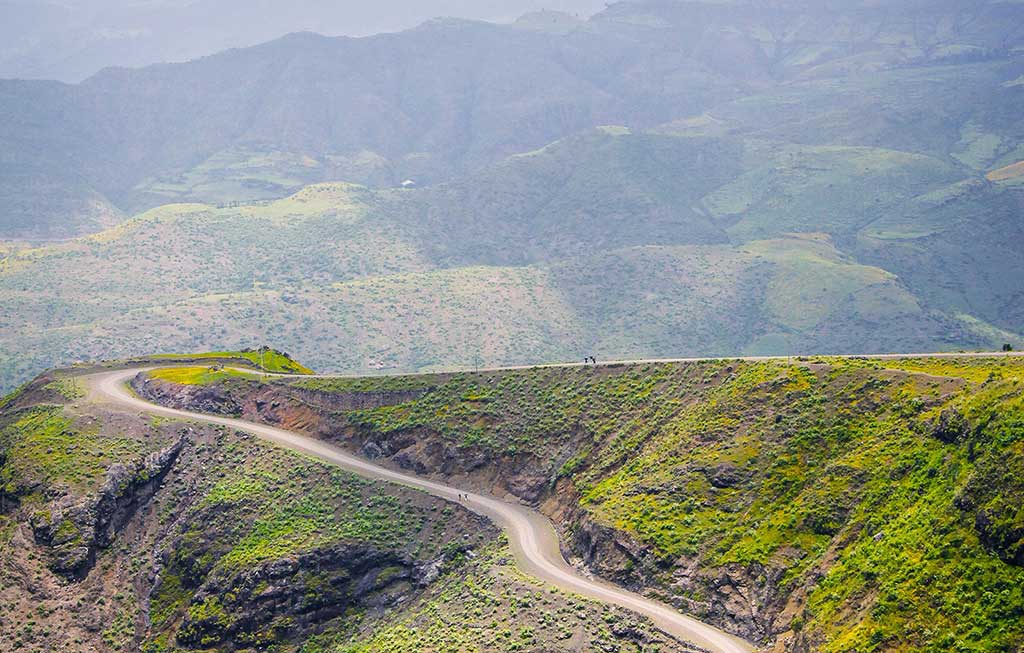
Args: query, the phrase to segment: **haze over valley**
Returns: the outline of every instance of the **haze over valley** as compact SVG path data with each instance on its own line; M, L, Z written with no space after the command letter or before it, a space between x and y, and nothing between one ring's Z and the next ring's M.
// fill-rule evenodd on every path
M300 34L184 64L103 72L79 85L1 81L3 164L0 192L6 200L0 231L10 241L0 276L6 310L0 325L0 368L7 388L54 363L146 353L243 347L271 340L323 370L408 371L574 359L828 352L925 351L1021 345L1021 137L1021 6L997 2L858 5L626 2L563 28L440 20L397 34L352 39Z
M293 2L0 0L0 653L494 653L1024 653L1024 203L1024 2L1011 0L656 0Z

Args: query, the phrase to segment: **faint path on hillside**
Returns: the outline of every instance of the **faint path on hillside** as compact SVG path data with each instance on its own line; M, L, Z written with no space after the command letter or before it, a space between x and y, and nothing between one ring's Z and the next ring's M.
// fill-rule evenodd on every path
M518 565L525 573L563 589L605 603L617 605L649 617L657 627L669 634L715 653L749 653L755 649L752 644L679 612L665 604L641 596L598 579L585 577L566 562L561 554L557 535L550 521L538 512L517 503L511 503L381 467L324 442L281 429L243 420L202 414L159 406L136 397L126 386L126 381L149 367L106 372L81 377L89 384L93 399L114 403L146 413L221 425L247 432L284 447L325 461L364 477L415 488L465 507L494 521L507 535Z

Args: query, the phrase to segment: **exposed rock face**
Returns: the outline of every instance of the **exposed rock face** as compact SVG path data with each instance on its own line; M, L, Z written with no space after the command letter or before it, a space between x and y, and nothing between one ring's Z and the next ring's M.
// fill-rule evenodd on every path
M964 439L970 432L970 426L965 416L958 410L954 408L948 408L941 411L938 417L928 425L931 435L936 438L945 443L955 443Z
M619 582L640 585L644 578L654 572L653 568L641 569L645 563L645 551L633 540L621 531L599 524L589 519L580 511L575 511L572 534L573 548L581 554L587 566L603 577L613 579Z
M180 409L187 409L195 411L234 416L239 416L242 412L241 406L229 397L210 386L195 385L191 386L178 385L154 380L146 379L140 374L131 382L132 388L142 396L163 405Z
M583 510L573 510L569 528L572 551L581 555L586 565L597 574L641 593L648 589L660 599L713 623L730 632L738 633L754 641L764 641L787 629L788 621L777 625L775 617L781 610L784 597L775 595L771 589L781 572L759 566L727 565L710 574L700 569L696 559L658 560L651 551L622 531L597 523ZM665 592L649 589L663 587L671 591ZM696 590L702 599L690 598Z
M201 607L186 618L176 638L179 644L193 648L204 648L225 643L241 648L264 644L303 630L342 614L356 605L364 609L379 609L408 599L429 577L433 564L419 562L407 556L362 546L338 545L301 554L295 557L271 561L229 577L218 574L207 578L194 594L192 604Z
M20 506L20 501L16 493L10 493L6 491L6 484L0 484L0 515L5 515L14 511ZM7 461L6 451L0 449L0 469L3 468Z
M708 479L712 486L722 489L727 488L736 487L740 485L748 479L748 474L744 474L743 470L731 463L721 463L713 469L706 472Z
M972 516L975 529L980 539L988 549L1010 564L1024 567L1024 527L1019 516L1024 513L1024 442L1008 448L1003 456L987 456L978 461L975 471L955 499L957 507Z
M98 549L108 547L136 510L148 501L157 490L162 479L173 465L186 441L186 435L183 431L176 442L132 465L117 462L107 470L105 482L97 494L82 497L66 495L52 502L47 510L36 512L30 519L36 543L50 547L52 557L50 568L70 580L81 580L93 567Z

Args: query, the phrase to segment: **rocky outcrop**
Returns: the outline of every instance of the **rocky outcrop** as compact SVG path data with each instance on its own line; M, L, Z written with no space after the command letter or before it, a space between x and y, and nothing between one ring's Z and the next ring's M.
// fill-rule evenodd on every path
M16 510L20 505L20 500L16 493L7 491L6 484L0 484L0 515L5 515ZM3 469L7 461L7 454L5 450L0 449L0 469Z
M1024 526L1019 515L1024 514L1024 443L1018 442L1002 451L997 455L990 454L978 460L975 469L955 498L955 505L971 517L979 538L987 548L1006 562L1018 566L1024 566Z
M173 465L186 441L186 433L182 432L177 440L167 447L133 463L117 463L108 468L104 484L97 493L85 496L68 494L51 502L45 510L38 511L31 516L30 521L36 543L49 548L51 557L50 567L55 572L71 580L82 580L94 566L97 551L110 545L135 511L155 494L163 478Z
M176 636L178 644L192 648L206 648L227 643L239 648L263 645L327 621L356 606L362 609L380 609L405 600L429 579L431 564L419 562L410 557L368 547L339 544L332 547L306 552L294 557L274 560L241 571L234 575L215 574L205 580L192 597L189 611Z
M710 484L714 487L720 489L738 487L748 481L751 475L750 471L731 463L721 463L712 468L707 470L703 470Z
M568 531L570 536L568 555L579 555L586 566L596 574L640 593L648 592L686 612L753 641L766 641L788 629L788 623L776 624L774 616L780 613L783 597L773 594L781 571L765 569L759 565L746 566L736 564L726 565L710 573L702 569L695 558L658 559L649 548L641 545L626 532L595 522L587 511L573 509Z
M165 406L180 409L233 416L242 415L242 407L230 396L214 386L194 385L179 385L155 379L146 378L143 374L139 374L131 381L131 387L142 397Z
M966 417L956 408L946 408L934 419L926 423L925 427L931 436L945 443L950 444L960 442L970 434L970 425Z
M581 511L575 511L571 529L572 549L580 555L587 566L600 576L636 587L642 586L656 573L656 569L648 565L648 553L624 532L596 523Z

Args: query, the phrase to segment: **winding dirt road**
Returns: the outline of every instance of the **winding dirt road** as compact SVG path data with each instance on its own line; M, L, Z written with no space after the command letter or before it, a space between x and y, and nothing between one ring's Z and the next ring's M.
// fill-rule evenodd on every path
M321 441L270 426L237 419L208 415L158 406L138 398L126 386L127 381L146 367L95 374L83 377L91 389L93 399L117 404L147 413L221 425L247 432L284 447L325 461L365 477L415 488L460 505L493 521L506 533L518 565L525 573L563 589L604 603L617 605L649 617L658 628L680 639L716 653L748 653L756 649L752 644L675 610L667 605L641 596L597 579L586 577L567 563L561 555L557 535L550 521L538 512L516 503L511 503L381 467Z

